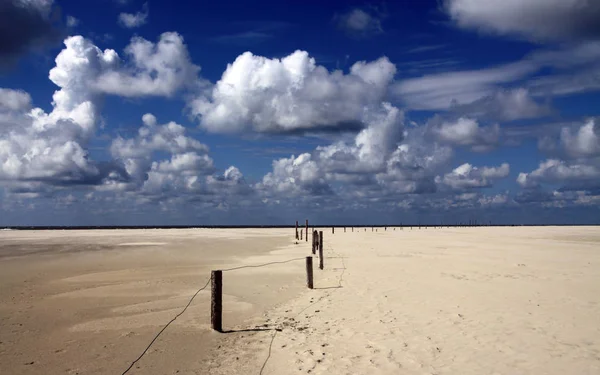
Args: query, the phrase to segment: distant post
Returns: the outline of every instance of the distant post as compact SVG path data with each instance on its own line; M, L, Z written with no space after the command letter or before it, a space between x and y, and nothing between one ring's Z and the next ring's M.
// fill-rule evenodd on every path
M211 321L212 329L218 332L222 332L222 270L215 270L211 272Z
M308 232L309 234L308 229L309 231L308 223L308 219L306 219L305 225L306 241L307 243L308 241Z
M344 227L344 233L346 233L346 227Z
M332 227L332 234L334 234L334 227Z
M321 230L319 233L319 267L322 271L323 269L323 233Z
M295 237L297 241L299 239L298 226L298 221L296 221L295 226Z
M300 240L303 240L303 231L301 228L300 233Z
M313 232L313 237L312 235L313 240L312 253L315 254L316 254L317 249L319 240L318 239L318 233L315 229Z
M307 282L307 286L309 289L313 289L313 265L312 260L313 260L312 256L307 256L306 259L306 264Z

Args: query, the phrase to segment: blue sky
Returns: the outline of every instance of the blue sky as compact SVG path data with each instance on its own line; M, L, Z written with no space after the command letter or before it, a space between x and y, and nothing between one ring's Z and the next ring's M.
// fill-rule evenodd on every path
M497 223L598 223L600 219L600 107L600 3L582 0L487 1L457 0L379 2L347 1L180 2L123 0L5 0L0 8L0 225L62 225L285 224L307 217L317 223L363 224L452 222L474 220Z

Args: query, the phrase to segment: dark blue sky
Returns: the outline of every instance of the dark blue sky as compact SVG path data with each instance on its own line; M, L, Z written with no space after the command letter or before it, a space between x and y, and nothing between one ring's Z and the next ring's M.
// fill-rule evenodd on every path
M600 5L589 4L579 7L556 0L474 2L465 0L374 2L354 1L265 1L171 2L151 0L30 1L7 0L0 7L0 166L1 225L146 224L281 224L306 216L322 222L365 223L459 220L475 217L500 223L597 223L600 218L600 131L597 123L600 82Z

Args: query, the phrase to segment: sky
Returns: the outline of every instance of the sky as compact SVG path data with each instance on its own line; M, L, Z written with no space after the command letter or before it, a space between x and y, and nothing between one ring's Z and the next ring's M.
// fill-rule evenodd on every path
M450 224L472 220L488 224L600 224L600 1L588 0L521 0L283 1L197 1L181 2L125 0L0 0L0 225L286 225L307 218L314 224Z

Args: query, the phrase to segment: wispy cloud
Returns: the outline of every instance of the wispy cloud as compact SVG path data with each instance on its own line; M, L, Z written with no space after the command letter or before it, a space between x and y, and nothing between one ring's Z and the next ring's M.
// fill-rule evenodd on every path
M593 42L574 46L536 51L515 62L482 69L455 71L447 71L404 80L397 83L393 90L406 105L414 109L446 109L453 103L457 105L471 103L496 92L499 88L518 85L529 89L533 96L553 96L561 93L568 94L579 92L597 90L600 86L594 78L588 78L586 82L581 75L581 71L592 71L597 72L599 70L597 62L600 57L600 43ZM543 68L554 68L556 72L535 77L536 73L542 72ZM558 72L560 79L555 79ZM572 82L576 77L578 82Z
M435 45L428 45L416 47L409 50L406 52L412 54L416 53L420 53L432 51L442 49L448 46L447 44L439 44Z
M280 32L292 26L290 23L278 21L256 21L248 21L232 22L229 26L240 31L233 32L228 34L214 36L209 38L210 41L218 43L242 45L252 45L262 43L276 36L276 32Z
M243 32L217 36L210 38L211 41L219 43L232 44L239 44L243 45L254 44L260 43L272 38L274 36L268 33L255 31L247 31Z
M67 16L66 23L67 27L71 27L70 28L78 26L80 24L80 20L72 16Z

